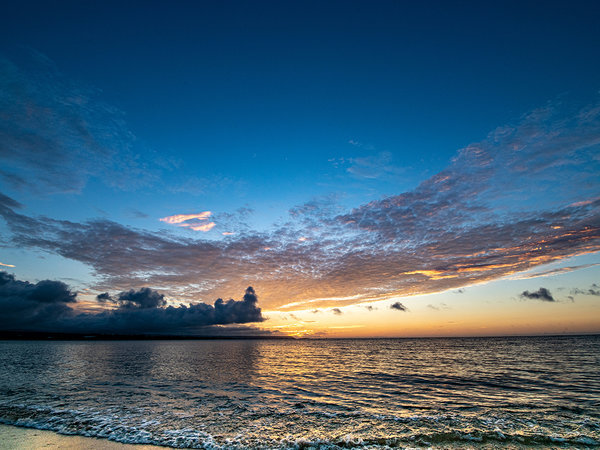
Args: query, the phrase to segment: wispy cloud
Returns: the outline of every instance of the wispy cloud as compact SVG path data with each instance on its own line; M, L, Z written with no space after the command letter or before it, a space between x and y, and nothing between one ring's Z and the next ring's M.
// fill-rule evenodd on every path
M540 272L518 274L510 279L530 279L540 277L544 277L549 276L558 275L571 272L576 270L583 269L600 265L599 263L594 263L590 264L586 264L573 266L569 266L552 269Z
M29 189L39 193L56 192L80 192L91 177L96 177L109 185L122 189L130 189L143 186L155 180L157 174L145 165L134 149L138 144L134 135L128 128L121 111L101 101L98 91L75 83L64 77L49 59L39 53L31 52L24 57L26 63L16 64L0 55L0 160L1 164L0 179L15 189Z
M358 179L378 179L386 177L400 176L405 170L393 164L393 156L391 152L382 152L347 158L332 158L328 160L336 168L345 168L347 173ZM361 147L363 146L350 141L353 145Z
M13 268L15 267L15 265L9 264L4 263L0 262L0 266L8 267Z
M576 288L572 289L570 293L573 295L583 295L596 296L600 296L600 286L594 283L590 288L584 289Z
M12 245L42 249L91 266L98 276L98 284L121 289L151 285L179 289L184 298L236 293L243 285L254 284L263 294L265 308L328 308L411 295L437 292L512 275L573 256L600 250L600 200L596 200L600 191L600 107L595 105L574 110L551 104L522 117L516 124L495 129L486 139L460 150L446 169L423 182L412 191L366 203L348 212L317 202L291 210L289 221L260 233L247 228L221 241L196 239L135 229L105 219L80 223L19 214L16 201L0 196L0 212L10 229ZM209 220L194 218L200 226Z
M355 147L363 148L367 150L375 150L375 146L371 144L366 144L360 141L354 139L350 139L347 143Z
M389 152L380 152L376 154L358 157L348 159L350 166L345 170L349 173L358 178L364 178L371 179L380 178L384 176L392 176L402 174L403 170L393 164L393 155Z

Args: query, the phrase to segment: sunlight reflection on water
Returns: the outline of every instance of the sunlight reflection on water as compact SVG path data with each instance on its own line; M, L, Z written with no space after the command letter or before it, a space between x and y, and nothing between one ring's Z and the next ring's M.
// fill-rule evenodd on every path
M123 442L151 443L180 447L261 448L311 446L327 448L363 446L443 446L485 442L490 445L524 444L596 446L600 438L600 336L580 337L267 341L263 340L70 342L0 342L0 422L82 435L104 437Z

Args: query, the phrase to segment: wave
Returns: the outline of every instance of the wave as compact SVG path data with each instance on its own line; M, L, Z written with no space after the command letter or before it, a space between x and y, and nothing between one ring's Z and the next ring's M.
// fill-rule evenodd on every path
M210 433L187 423L178 429L171 423L165 424L161 417L147 418L121 416L108 412L90 411L18 405L0 407L0 423L22 427L53 431L62 434L101 438L128 444L146 444L177 448L236 449L334 449L357 448L382 449L404 447L445 447L477 445L505 446L515 445L600 447L600 442L593 436L600 428L598 422L584 421L579 425L579 429L589 428L592 435L579 432L562 434L557 430L543 433L538 427L527 433L522 429L516 429L511 433L506 430L515 424L508 426L505 422L502 430L490 419L490 430L481 430L481 422L454 414L447 415L416 415L405 417L391 417L372 415L371 422L375 424L391 420L409 425L401 435L388 435L377 431L369 433L359 432L327 435L321 432L311 435L298 436L292 433L281 433L265 432L258 427L251 432L247 431L229 435ZM320 420L335 418L348 419L352 414L330 413L328 418L325 414ZM442 429L449 429L448 422L452 424L451 431L438 431Z

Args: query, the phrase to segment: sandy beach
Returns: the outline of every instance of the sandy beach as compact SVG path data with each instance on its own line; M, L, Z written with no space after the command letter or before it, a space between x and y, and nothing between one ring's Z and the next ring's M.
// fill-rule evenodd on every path
M123 444L105 439L101 439L79 436L67 435L63 435L50 431L18 427L2 424L0 424L0 450L30 449L73 449L118 450L130 448L134 448L137 450L155 449L164 448L159 446L147 445Z

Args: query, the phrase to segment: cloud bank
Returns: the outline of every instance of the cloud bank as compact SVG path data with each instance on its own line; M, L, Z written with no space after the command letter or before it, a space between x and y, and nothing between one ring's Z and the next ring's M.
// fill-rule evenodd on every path
M65 283L56 281L44 280L34 284L24 281L16 280L14 276L0 271L0 330L35 331L98 334L142 334L153 333L190 334L207 332L207 327L218 325L243 324L261 322L265 320L258 305L258 298L253 288L248 286L242 301L216 299L213 306L203 303L195 303L188 306L166 306L167 302L162 294L149 288L121 292L114 298L107 293L98 294L98 300L103 303L110 302L118 307L95 314L89 313L78 313L76 309L76 293L72 292Z
M328 202L309 202L290 211L290 220L261 233L247 229L221 240L205 240L137 229L107 220L76 222L19 214L17 202L4 196L0 198L0 214L8 225L11 245L45 251L87 264L97 275L97 288L125 290L149 285L160 286L189 302L200 296L218 297L218 293L235 293L252 283L262 292L263 307L285 309L333 307L398 296L431 293L492 280L572 256L600 250L600 124L600 105L579 108L553 103L523 116L516 123L493 130L486 139L461 149L446 169L426 180L411 191L369 202L347 212Z

